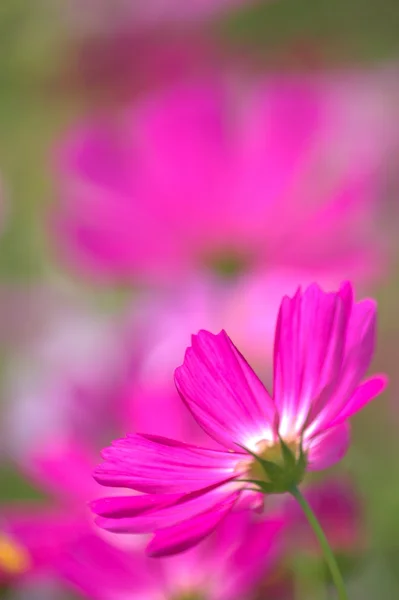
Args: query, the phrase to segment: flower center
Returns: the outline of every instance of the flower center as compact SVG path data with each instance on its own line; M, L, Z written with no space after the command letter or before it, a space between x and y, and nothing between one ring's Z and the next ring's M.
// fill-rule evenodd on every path
M271 462L277 466L284 467L284 456L280 442L272 444L264 440L262 440L256 444L256 448L255 452L260 459ZM254 458L251 462L247 471L251 479L269 482L270 480L260 462ZM299 444L295 439L294 441L284 442L297 459L299 455Z
M248 266L249 259L243 256L240 256L233 251L222 251L215 255L207 258L205 262L212 270L215 273L221 277L226 278L233 278L244 272Z
M186 591L180 594L175 598L172 600L204 600L204 596L201 594L195 591Z
M8 574L13 575L19 574L27 570L30 566L30 558L26 550L16 542L6 535L1 533L0 534L0 570Z

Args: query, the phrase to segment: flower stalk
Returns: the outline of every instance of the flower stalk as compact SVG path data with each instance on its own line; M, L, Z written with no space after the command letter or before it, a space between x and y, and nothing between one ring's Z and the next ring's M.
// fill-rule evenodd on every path
M293 486L290 491L292 495L300 505L305 515L317 538L324 555L325 560L329 568L333 582L337 590L339 600L349 600L345 587L344 581L332 550L321 526L311 507L305 498L296 486Z

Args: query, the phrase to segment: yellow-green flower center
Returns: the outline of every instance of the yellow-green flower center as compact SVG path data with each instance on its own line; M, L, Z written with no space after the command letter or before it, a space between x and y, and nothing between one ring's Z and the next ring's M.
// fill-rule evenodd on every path
M266 441L259 441L256 447L255 454L261 459L272 463L280 467L284 467L284 457L282 447L280 442L272 444ZM249 465L248 471L249 478L260 481L269 482L270 480L261 464L257 459L253 458ZM293 441L285 442L285 443L296 458L299 456L299 445L297 441Z
M172 600L204 600L204 596L200 593L196 591L185 591L177 596Z

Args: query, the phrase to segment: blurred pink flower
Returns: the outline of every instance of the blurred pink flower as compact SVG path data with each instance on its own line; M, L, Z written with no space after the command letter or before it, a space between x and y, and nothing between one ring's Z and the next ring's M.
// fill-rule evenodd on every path
M48 506L37 506L25 504L18 506L1 507L0 516L0 584L6 584L11 585L15 588L25 588L34 582L49 579L51 571L54 575L54 565L63 548L79 535L79 524L74 517L65 512L55 510Z
M115 547L107 540L99 536L86 502L95 497L99 487L90 476L93 464L90 452L76 441L47 440L33 453L22 467L34 483L42 490L50 494L52 501L40 504L23 502L18 509L2 510L0 522L0 571L4 567L4 579L13 590L22 586L27 586L34 592L42 581L53 581L58 593L66 588L76 590L85 554L96 548L95 563L91 568L97 572L94 582L88 582L97 593L87 597L109 599L127 597L135 583L136 575L131 571L129 553ZM110 570L109 574L102 569L106 563ZM117 579L114 571L119 566ZM107 584L104 591L99 587Z
M329 270L361 281L382 273L386 246L378 227L384 164L391 148L393 133L387 96L387 78L384 74L366 73L307 76L280 75L258 80L230 77L227 72L200 82L172 86L162 93L145 96L122 115L93 118L69 134L58 150L59 198L51 223L55 242L69 262L82 272L101 278L124 278L131 282L174 280L195 271L229 274L280 267L312 270L315 275Z
M53 508L42 506L38 509L27 503L21 504L21 511L14 510L0 520L0 567L7 567L4 577L10 585L32 583L32 579L44 576L95 600L142 598L157 600L179 597L185 593L204 592L210 600L239 600L251 592L274 568L280 558L283 546L277 539L277 534L285 527L286 517L282 511L274 508L267 517L254 516L248 510L229 516L217 532L202 544L181 556L156 562L147 558L144 551L146 537L137 535L133 540L105 532L94 525L92 514L87 507L87 501L97 497L103 489L91 477L94 461L92 451L75 441L55 440L43 444L30 455L24 469L37 486L51 496Z
M347 282L335 293L325 293L315 284L291 298L283 297L277 322L274 352L274 390L272 398L225 332L215 335L202 331L192 339L192 345L187 351L183 365L175 371L176 388L198 423L210 437L220 445L219 449L206 448L151 435L135 434L116 441L102 453L104 461L95 471L95 479L104 486L132 488L145 494L140 496L103 498L91 504L99 525L113 532L156 532L147 550L153 556L168 555L190 548L212 532L238 502L257 509L263 502L262 492L285 492L302 479L304 469L317 470L328 468L343 457L349 445L349 418L382 391L385 385L385 376L375 376L362 382L373 356L375 341L376 306L372 299L354 303L352 287ZM280 478L276 488L260 469L258 458L285 465L280 439L284 440L298 464L289 481ZM302 449L306 457L306 464L302 464ZM254 483L248 490L248 480Z
M41 574L90 598L108 600L138 597L169 599L188 589L207 587L210 597L216 600L242 599L245 590L252 589L274 563L279 554L279 545L274 538L285 522L276 511L265 521L246 512L232 516L215 536L182 557L157 564L145 557L144 548L146 539L136 535L133 540L103 531L94 524L92 512L87 508L87 502L101 496L103 488L93 480L92 473L101 438L110 435L113 427L135 427L135 423L126 423L121 401L123 385L135 373L125 370L129 362L123 354L135 345L135 340L123 335L123 323L88 311L86 305L59 298L55 308L50 297L38 294L34 313L38 331L25 332L22 340L27 346L16 354L19 360L11 371L18 384L9 382L8 393L13 401L5 418L8 452L25 475L52 500L48 505L35 507L27 503L21 504L21 512L8 514L0 524L0 572L3 558L8 569L14 568L16 575L4 574L11 586L33 584ZM40 304L47 299L42 306L47 319L40 319ZM187 429L181 433L188 439L191 432ZM178 410L188 413L181 402ZM168 404L164 405L164 410L168 415ZM55 534L47 539L47 531ZM159 420L159 415L152 413L153 418ZM40 563L35 559L39 551Z

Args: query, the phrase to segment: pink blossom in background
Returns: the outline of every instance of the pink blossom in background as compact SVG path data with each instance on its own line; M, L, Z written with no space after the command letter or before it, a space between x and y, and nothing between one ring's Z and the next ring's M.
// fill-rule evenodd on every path
M37 589L42 580L54 582L57 592L67 589L76 591L82 565L82 556L96 548L96 573L95 582L88 581L96 591L96 595L86 597L110 599L117 597L127 598L137 575L131 571L129 554L98 535L86 503L96 496L97 486L89 476L93 463L88 460L89 456L85 449L77 444L58 442L58 444L43 444L36 454L29 457L25 471L37 487L51 494L51 502L39 505L27 502L22 503L19 511L14 510L8 514L4 514L0 522L0 564L1 562L1 539L8 541L8 564L12 565L10 557L21 570L11 577L9 572L7 581L14 591L16 586L29 585L29 593ZM111 560L109 576L103 568ZM119 565L118 578L114 577L115 565ZM103 590L98 586L110 584Z
M309 471L329 468L344 456L349 444L349 418L383 390L386 377L375 376L362 382L373 356L375 337L376 306L372 299L354 303L351 284L345 282L337 293L325 293L315 284L291 298L283 297L277 323L274 350L274 389L272 398L225 332L215 335L202 331L193 339L182 366L175 371L177 390L200 426L221 448L211 449L147 434L134 434L116 441L102 453L104 461L95 471L95 479L104 486L132 488L145 494L140 496L103 498L91 504L99 525L113 532L156 533L148 547L151 556L162 556L182 551L193 546L213 531L224 517L237 505L260 508L264 495L238 480L259 480L258 465L250 453L256 452L264 459L274 461L281 455L279 436L297 453L303 446Z
M190 84L175 85L158 94L148 94L121 115L108 114L87 121L68 134L57 150L59 202L55 205L51 225L54 242L65 259L82 273L105 280L124 279L135 283L179 280L195 271L228 274L277 268L296 268L322 274L329 270L362 282L384 272L387 245L378 226L386 164L394 135L390 119L391 79L385 72L343 73L304 76L278 75L262 78L229 77L227 72Z
M26 504L19 506L13 505L0 508L0 585L13 585L13 588L27 589L31 586L54 579L54 566L63 548L79 536L79 524L73 516L55 510L48 506L38 506Z
M94 461L95 448L72 439L53 437L51 431L43 435L41 443L37 440L23 460L19 459L20 466L34 484L49 495L57 518L53 520L48 509L41 511L41 520L37 523L33 507L26 502L23 506L23 519L13 514L11 519L13 549L18 549L24 560L24 575L29 581L39 573L39 567L34 561L38 548L41 556L40 573L87 598L106 600L140 598L169 600L189 591L206 591L209 598L216 600L237 600L247 596L275 565L282 552L276 537L287 521L280 511L274 510L266 519L256 518L249 512L232 515L214 536L180 558L167 560L156 563L145 556L144 549L146 537L137 535L133 540L104 532L94 525L92 514L87 507L87 502L99 496L102 489L91 477ZM66 523L67 536L51 536L51 544L49 549L46 531L56 532ZM10 526L4 521L0 526L0 565L1 561L1 535L10 535ZM36 534L36 547L30 542L31 531Z
M5 411L3 439L9 460L34 486L48 497L47 507L40 504L42 517L39 526L44 536L49 528L56 533L48 506L58 515L59 525L69 519L69 538L54 535L53 539L54 553L44 554L41 569L44 576L56 582L58 587L81 591L80 581L81 571L85 572L85 554L94 552L96 576L94 581L86 580L86 587L92 586L94 599L128 598L138 576L131 571L131 555L109 541L110 535L103 536L94 523L87 503L99 495L101 489L91 475L101 440L120 428L123 415L116 402L127 363L123 332L117 319L88 310L84 302L56 295L59 304L55 304L45 295L47 302L41 306L48 320L43 324L40 318L41 295L35 311L39 326L24 339L24 352L19 347L17 369L12 362L7 369L7 394L11 400ZM35 527L35 504L26 502L21 505L24 518L22 527L18 515L9 519L14 530L19 527L12 539L32 566L26 573L26 580L35 590L37 569L32 560L36 550L26 538L25 527L29 531ZM8 521L0 524L0 540L3 532L8 536ZM38 538L39 547L44 542ZM109 572L103 568L107 563Z
M87 502L102 496L102 487L93 480L92 473L102 439L118 426L122 431L138 426L135 422L126 422L120 390L135 373L125 369L130 360L124 354L137 345L140 354L140 338L130 339L130 330L124 335L123 321L102 317L93 311L88 315L85 304L61 300L55 308L49 297L43 307L47 319L40 320L40 305L33 310L38 330L23 331L24 352L16 355L24 361L8 367L8 392L12 399L5 418L6 445L9 456L30 481L49 498L46 506L23 503L20 512L0 521L0 567L2 556L2 539L11 558L19 558L20 573L8 581L12 586L22 584L36 587L38 575L89 598L105 600L140 598L172 600L185 591L206 589L211 600L242 600L274 566L280 555L280 544L275 537L286 521L275 509L265 520L246 512L232 516L213 537L181 557L157 564L145 556L146 536L123 537L103 531L95 525ZM159 415L150 410L149 415L158 423ZM181 434L189 440L190 430L188 426ZM189 412L180 402L180 413ZM42 559L39 565L35 559L38 551ZM168 404L163 405L164 414L168 414ZM48 530L57 534L47 539ZM36 298L39 305L42 299L40 293ZM15 302L15 318L19 311Z

